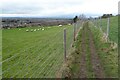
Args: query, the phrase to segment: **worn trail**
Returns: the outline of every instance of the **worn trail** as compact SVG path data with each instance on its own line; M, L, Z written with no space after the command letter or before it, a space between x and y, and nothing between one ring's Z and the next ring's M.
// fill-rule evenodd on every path
M101 66L100 62L101 64L100 59L98 56L97 51L95 46L94 37L93 39L93 34L88 26L86 27L88 27L87 31L89 34L89 44L90 50L91 56L90 54L91 60L93 71L94 73L96 78L104 78L104 74L105 76L104 71L102 65Z
M86 54L87 54L89 53L85 50L87 50L86 43L87 40L86 39L90 40L89 41L87 45L89 46L90 60L92 67L92 69L96 78L104 78L105 76L103 68L100 63L101 63L98 55L97 52L95 45L94 38L93 34L90 29L89 26L88 22L86 22L83 27L83 30L81 38L82 38L81 47L81 52L80 67L80 72L79 77L82 78L87 78L87 72L86 65L87 67L86 62L86 57L87 59ZM88 37L86 38L85 34L88 34Z
M86 72L87 74L86 67L86 40L85 42L86 38L85 34L86 32L86 27L83 27L82 40L82 41L81 45L82 43L81 48L82 48L81 51L82 49L81 53L80 66L80 76L78 77L82 78L86 78L87 77ZM85 24L82 26L87 26Z

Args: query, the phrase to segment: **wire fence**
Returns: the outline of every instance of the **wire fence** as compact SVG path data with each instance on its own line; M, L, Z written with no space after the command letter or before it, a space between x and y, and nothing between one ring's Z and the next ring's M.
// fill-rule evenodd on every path
M0 28L0 80L2 77L2 30Z
M101 33L103 33L103 37L107 43L108 42L109 42L117 44L118 42L118 24L117 26L118 22L118 17L116 16L112 17L104 18L99 17L101 18L97 18L91 19L91 20L95 27L101 28L100 29Z
M18 44L15 39L17 37L11 38L10 37L11 42L13 40L14 42L7 45L5 44L8 44L3 42L3 59L2 64L3 68L1 68L3 72L1 72L3 78L55 78L56 76L56 71L57 73L64 62L64 39L63 37L64 33L64 29L66 29L66 56L68 56L70 54L72 45L74 42L74 37L78 34L79 30L82 25L82 21L77 21L76 23L63 26L47 27L43 28L46 29L40 33L42 34L36 32L34 33L38 35L37 37L31 40L31 38L29 39L26 38L21 40L21 39L19 39L21 43L19 46L15 45L11 45L14 44ZM3 32L3 40L6 38L7 34L6 35L4 30ZM33 36L35 35L28 32L24 32L24 34L29 35L30 34ZM75 36L74 34L75 32ZM20 37L22 38L22 36ZM22 30L21 31L22 33ZM40 35L42 36L39 36Z
M110 22L110 18L108 17L107 19L103 19L100 17L98 18L92 19L92 21L95 27L98 27L104 35L106 39L106 41L109 41L109 36Z

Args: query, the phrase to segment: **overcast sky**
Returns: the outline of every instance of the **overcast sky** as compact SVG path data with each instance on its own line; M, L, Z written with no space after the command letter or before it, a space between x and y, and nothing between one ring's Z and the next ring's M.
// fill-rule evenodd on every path
M118 1L120 0L0 0L1 5L0 6L2 8L2 12L0 12L0 16L7 16L5 15L10 16L41 16L46 17L63 16L71 16L80 14L84 14L88 16L99 16L103 14L104 13L108 14L106 13L118 14Z

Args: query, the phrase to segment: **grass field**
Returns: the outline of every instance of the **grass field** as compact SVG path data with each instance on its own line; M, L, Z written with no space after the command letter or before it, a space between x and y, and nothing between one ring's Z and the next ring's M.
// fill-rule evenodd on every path
M97 28L93 28L90 30L92 30L94 34L97 34L95 35L94 35L96 47L97 51L98 49L98 54L101 60L101 63L104 69L105 75L105 76L109 78L110 77L112 77L117 78L118 76L118 54L117 49L119 48L114 49L110 48L111 46L111 44L109 43L105 43L100 41L102 36L102 33L99 32L101 31ZM110 37L114 38L112 37L116 37L116 39L114 39L115 42L117 38L118 39L117 36L118 35L113 35ZM114 31L113 32L114 34Z
M115 42L118 43L118 17L110 17L110 27L109 38L110 40ZM106 34L107 28L107 18L103 18L102 21L102 28L103 32L105 32ZM100 20L98 20L98 24L100 27Z
M105 71L107 77L118 77L118 67L119 69L118 64L118 48L114 49L109 49L111 45L110 43L106 43L100 42L100 38L99 38L102 34L99 30L96 29L92 31L96 34L95 36L96 40L95 38L96 42L96 47L99 51L99 53L98 53L101 59L103 67L104 67ZM110 17L110 28L109 37L110 41L112 41L118 44L118 17ZM102 19L102 28L103 32L105 32L106 34L107 28L107 17L106 19ZM107 50L102 50L102 49L106 49ZM97 38L98 35L98 40Z
M72 25L65 25L67 26L60 27L56 26L48 27L41 27L43 28L38 27L23 28L5 29L2 32L2 53L3 67L2 69L3 73L3 77L7 77L8 78L12 77L23 78L55 78L56 76L56 72L59 71L59 70L61 66L64 61L63 36L63 31L65 27L67 30L67 51L71 50L70 46L73 40L73 29ZM86 69L87 74L86 74L88 78L95 78L97 74L94 72L96 71L91 68L94 66L96 67L91 60L97 61L96 60L98 59L93 59L91 55L93 54L91 50L91 43L94 47L95 44L95 49L97 53L98 54L94 57L99 56L100 62L99 64L103 67L103 72L105 77L108 78L117 78L118 76L118 48L112 49L111 47L111 43L109 42L104 42L100 39L103 37L103 34L99 28L100 22L98 19L98 26L94 28L95 24L93 22L89 21L87 27L87 24L85 24L86 28L85 27L86 30L81 29L75 43L75 52L71 53L72 58L68 58L68 62L70 59L71 63L69 66L70 72L68 73L69 75L70 73L73 78L77 77L76 78L80 76L79 71L81 70L82 66L82 64L80 69L80 61L83 60L84 64L87 66ZM110 32L109 37L110 41L114 41L114 42L118 43L118 17L111 17L110 20ZM107 19L102 19L102 30L105 34L106 33L107 23ZM36 31L32 32L26 32L27 29L31 30L32 29L38 29L38 28L41 29ZM83 58L83 57L86 57L85 62ZM93 33L93 38L90 37ZM63 78L65 74L66 75L64 72L63 74ZM94 41L92 44L92 38ZM89 26L90 30L87 28ZM44 28L46 30L40 30L43 29ZM82 54L83 52L87 54ZM89 32L91 31L92 33Z
M73 40L73 29L72 25L68 25L61 27L55 26L49 27L45 27L44 30L41 30L33 32L26 32L27 29L31 30L32 29L40 29L40 27L28 28L22 28L8 29L4 29L2 33L3 38L2 39L2 44L3 42L2 49L3 50L2 55L3 59L2 60L3 64L3 68L2 69L3 73L2 76L6 78L14 77L19 78L31 78L29 77L36 78L44 78L42 77L54 78L56 74L56 72L60 67L60 66L63 62L64 58L63 53L63 29L66 28L67 32L67 49L70 48L71 43ZM42 27L41 29L43 29Z
M103 66L105 70L106 76L109 77L118 77L118 48L109 50L106 50L109 49L111 45L109 44L111 43L106 43L100 42L100 38L102 35L98 29L94 29L93 27L92 32L93 30L94 34L96 34L95 36L96 44L96 48L97 48L99 52L98 53L101 59ZM110 41L112 41L118 44L118 17L110 17L110 28L109 37ZM102 22L102 27L101 27L103 32L105 32L106 34L107 28L107 18L104 19L103 17ZM100 25L100 20L98 20L98 25ZM105 50L107 51L103 51L100 49L107 49Z

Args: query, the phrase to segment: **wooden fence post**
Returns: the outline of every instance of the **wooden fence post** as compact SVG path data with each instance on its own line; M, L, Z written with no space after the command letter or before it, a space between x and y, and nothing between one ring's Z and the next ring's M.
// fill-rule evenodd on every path
M101 21L102 21L100 16L100 29L101 27Z
M107 43L109 38L109 34L110 22L110 17L108 17L107 26Z
M74 41L75 41L76 29L76 24L75 22L73 28L74 26Z
M64 29L64 36L63 34L64 40L64 60L66 63L66 29Z
M102 18L100 16L100 30L102 30Z

